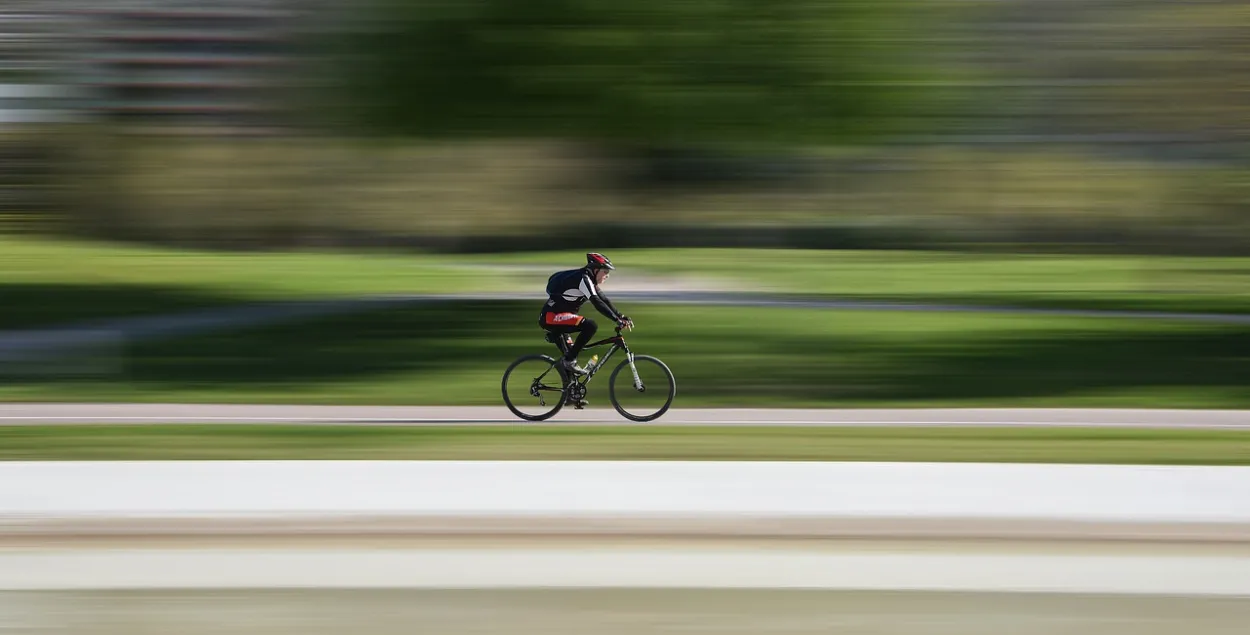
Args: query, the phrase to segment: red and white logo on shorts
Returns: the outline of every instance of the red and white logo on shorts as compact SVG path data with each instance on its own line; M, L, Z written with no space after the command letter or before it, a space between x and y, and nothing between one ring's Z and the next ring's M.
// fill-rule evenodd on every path
M575 326L580 324L585 318L582 316L572 313L557 313L549 312L545 314L545 322L547 325L564 326Z

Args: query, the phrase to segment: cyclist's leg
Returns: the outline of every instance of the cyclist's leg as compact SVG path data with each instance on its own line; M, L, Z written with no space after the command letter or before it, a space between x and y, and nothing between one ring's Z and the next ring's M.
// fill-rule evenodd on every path
M562 357L572 345L574 339L560 327L548 327L544 326L542 327L546 334L546 340L554 345L558 348L559 356Z
M579 354L590 341L597 331L597 325L594 320L587 318L583 318L581 322L575 327L579 333L571 348L566 352L565 359L572 361L576 361Z
M548 335L547 339L558 347L559 356L562 360L573 344L572 334L577 332L575 321L568 317L571 314L560 314L548 312L543 312L539 317L539 325Z
M578 335L572 346L565 353L565 360L575 361L583 348L587 345L597 331L597 325L591 318L569 313L545 313L543 317L542 326L549 331L563 334L576 332Z
M585 374L575 364L578 353L583 349L597 330L597 326L592 320L576 314L564 313L560 314L544 312L540 319L540 326L550 333L556 334L560 342L558 345L564 353L562 360L566 367L579 374ZM586 399L575 399L570 393L567 403L581 410L590 404ZM578 334L577 339L569 346L564 345L567 335L574 332Z

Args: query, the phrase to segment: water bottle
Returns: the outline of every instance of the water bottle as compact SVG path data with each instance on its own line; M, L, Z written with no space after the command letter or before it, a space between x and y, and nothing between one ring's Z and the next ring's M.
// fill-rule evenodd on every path
M588 371L596 365L598 361L599 357L597 354L592 356L592 358L588 364L587 363L586 370Z

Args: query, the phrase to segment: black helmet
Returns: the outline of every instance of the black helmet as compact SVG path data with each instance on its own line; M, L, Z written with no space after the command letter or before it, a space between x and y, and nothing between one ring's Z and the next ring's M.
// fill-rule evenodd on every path
M587 268L594 270L595 269L602 269L613 270L615 269L610 260L605 256L599 253L589 253L586 255L587 259Z

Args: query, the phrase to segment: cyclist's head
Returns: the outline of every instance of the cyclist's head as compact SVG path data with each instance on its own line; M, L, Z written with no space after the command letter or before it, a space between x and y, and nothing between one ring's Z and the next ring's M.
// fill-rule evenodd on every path
M587 263L587 268L594 270L613 270L615 269L610 260L605 256L599 253L586 253Z
M610 260L605 256L599 253L586 253L587 263L586 268L590 270L595 277L597 283L602 283L607 276L609 272L615 269Z

